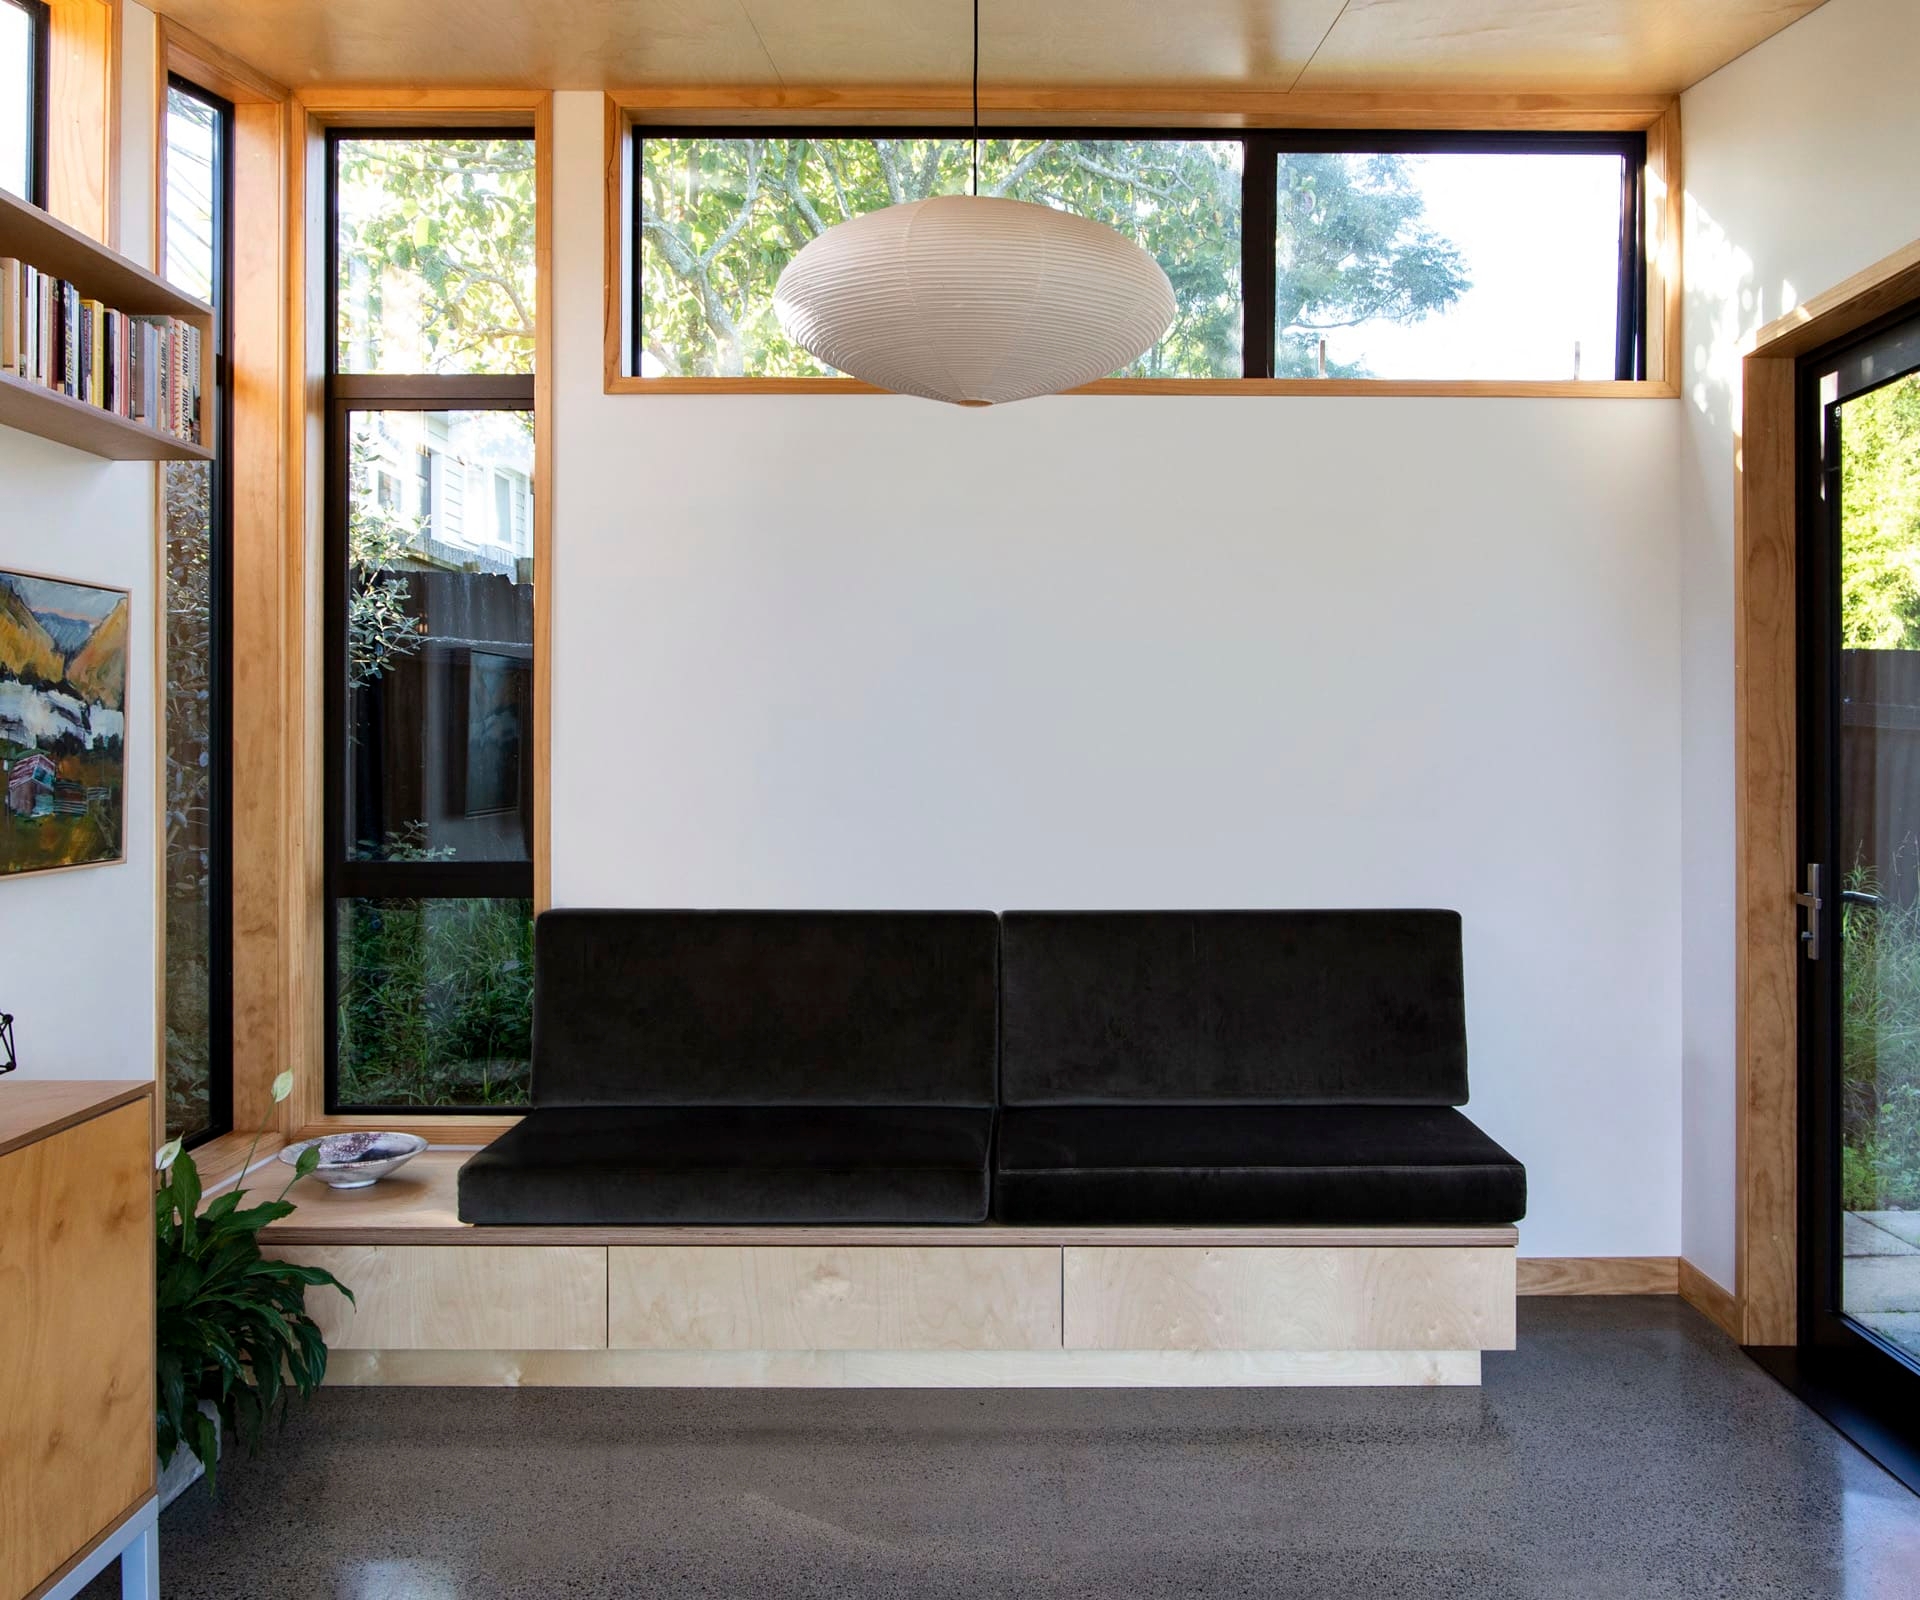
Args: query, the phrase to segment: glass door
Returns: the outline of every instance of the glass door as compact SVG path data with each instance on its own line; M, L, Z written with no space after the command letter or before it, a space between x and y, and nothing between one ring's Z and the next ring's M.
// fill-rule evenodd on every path
M1801 519L1803 924L1803 1044L1802 1349L1890 1420L1920 1401L1920 317L1911 317L1802 364L1803 514Z

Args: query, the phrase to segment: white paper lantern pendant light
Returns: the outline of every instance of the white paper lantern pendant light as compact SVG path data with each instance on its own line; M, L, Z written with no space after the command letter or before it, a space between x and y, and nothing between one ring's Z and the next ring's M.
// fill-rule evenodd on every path
M896 205L837 225L809 242L786 266L775 289L775 311L788 336L824 363L850 376L892 391L975 407L1066 390L1122 369L1153 347L1171 323L1176 307L1170 282L1158 263L1135 243L1100 223L1043 205L978 196L978 0L974 0L973 192Z

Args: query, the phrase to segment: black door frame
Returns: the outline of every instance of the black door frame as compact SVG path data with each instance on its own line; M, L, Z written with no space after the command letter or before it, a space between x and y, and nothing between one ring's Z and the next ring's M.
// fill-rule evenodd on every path
M1799 358L1796 369L1798 752L1800 860L1821 872L1817 939L1803 933L1799 1017L1799 1344L1789 1352L1771 1352L1805 1398L1898 1477L1920 1492L1920 1364L1843 1314L1843 1213L1838 1131L1841 1077L1841 940L1844 889L1835 790L1840 769L1841 718L1839 704L1840 549L1837 406L1920 366L1920 305L1905 307L1836 343Z

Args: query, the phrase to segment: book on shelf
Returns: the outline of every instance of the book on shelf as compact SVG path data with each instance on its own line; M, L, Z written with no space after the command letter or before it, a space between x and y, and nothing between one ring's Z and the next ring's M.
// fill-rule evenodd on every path
M13 258L0 258L0 371L63 394L195 444L202 444L202 331L194 324L166 315L130 315L83 296L75 286Z

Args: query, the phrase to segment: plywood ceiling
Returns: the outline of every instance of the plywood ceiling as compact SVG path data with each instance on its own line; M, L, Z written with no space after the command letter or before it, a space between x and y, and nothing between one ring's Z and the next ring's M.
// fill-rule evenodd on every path
M1818 0L982 0L982 76L989 86L1168 86L1278 90L1404 89L1437 92L1673 93L1688 86L1822 3ZM158 10L286 84L596 88L709 83L798 87L965 83L968 70L970 0L158 0Z

